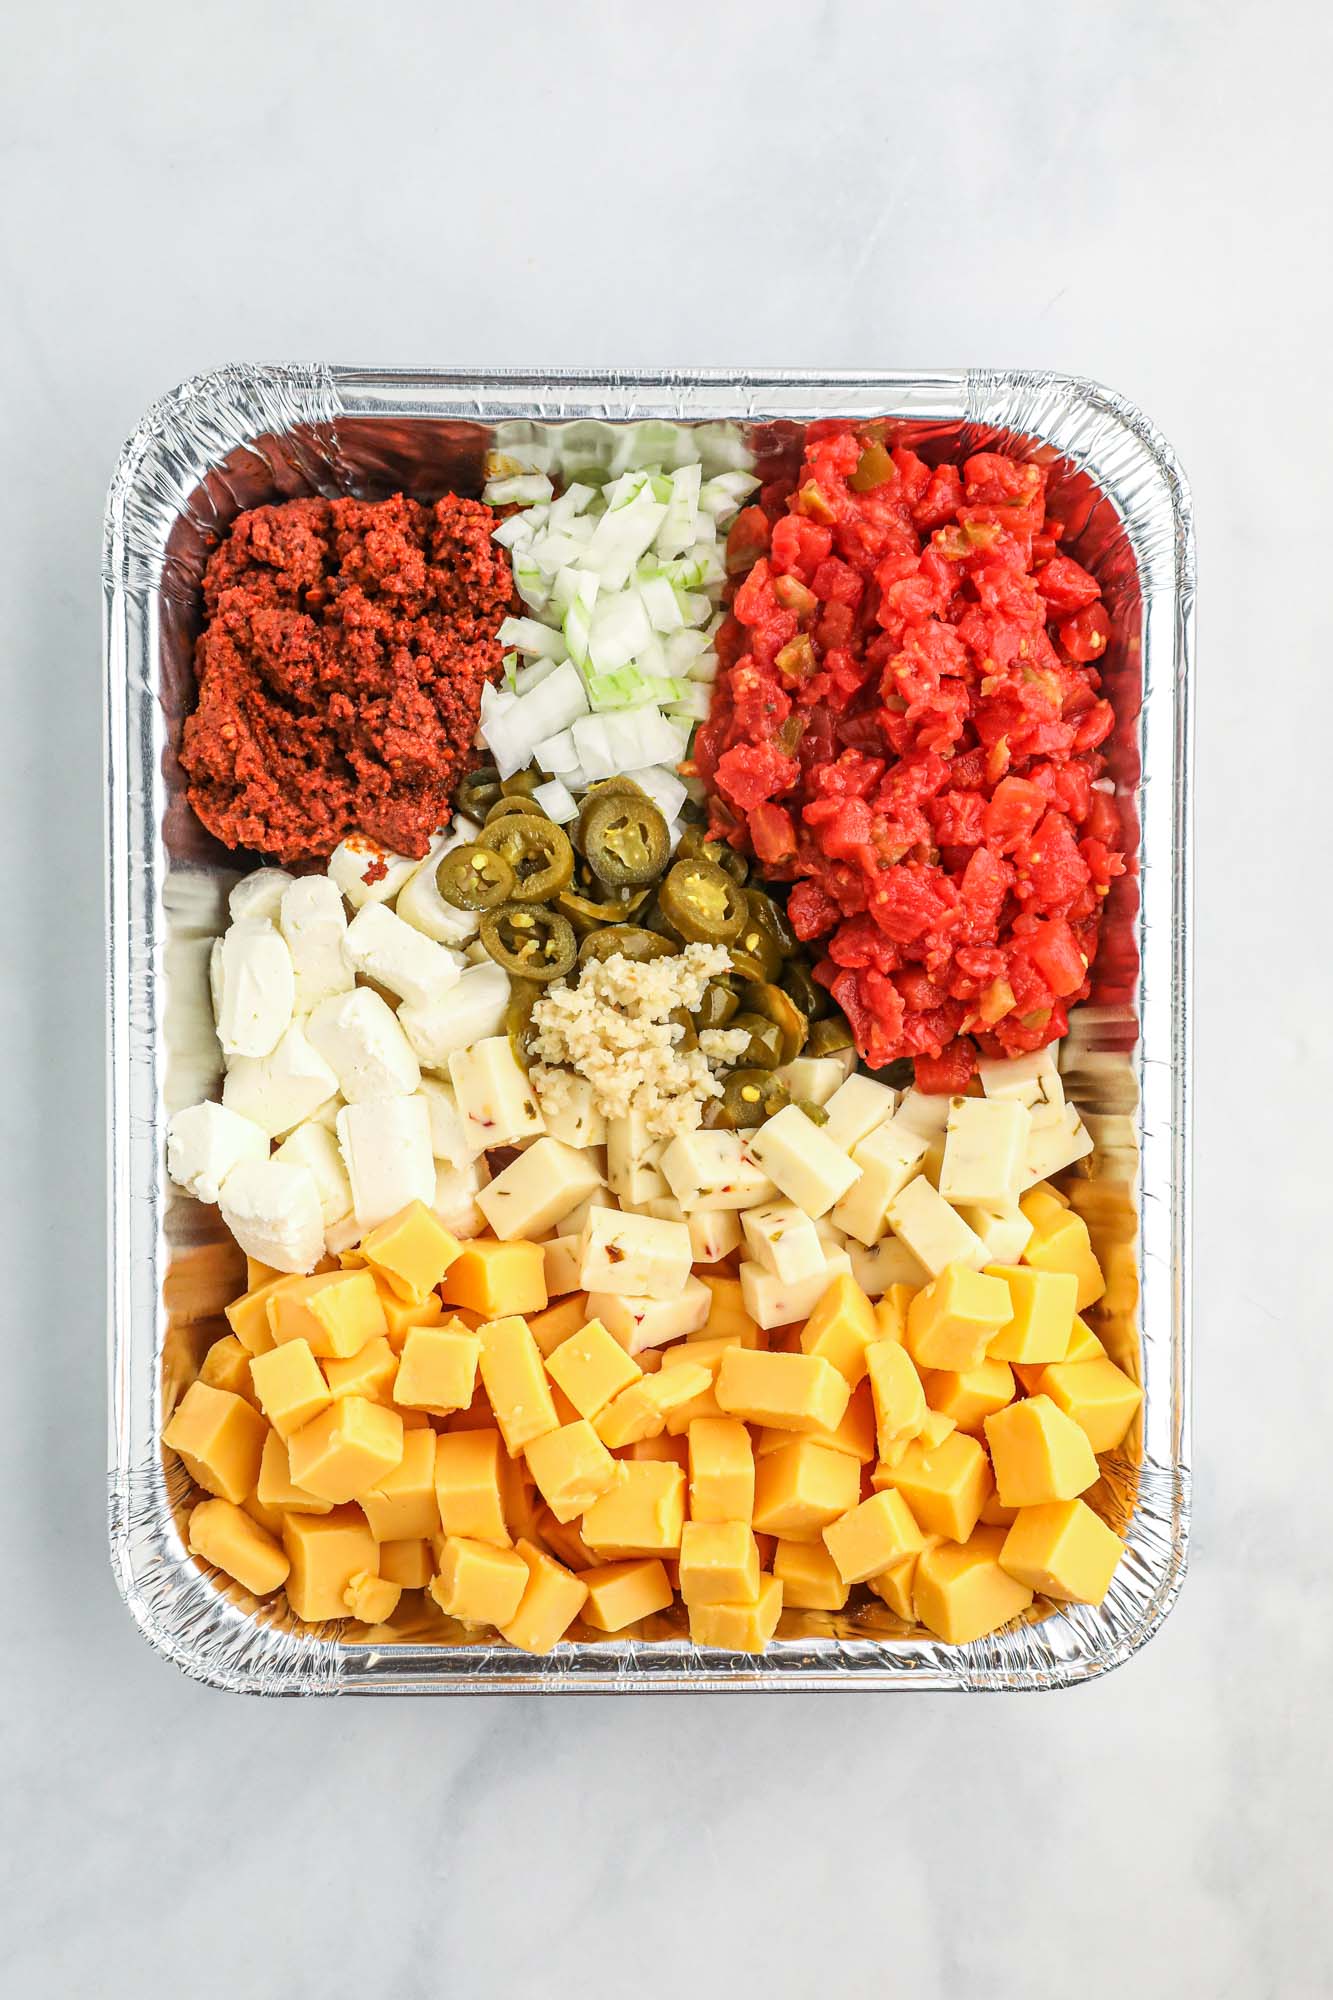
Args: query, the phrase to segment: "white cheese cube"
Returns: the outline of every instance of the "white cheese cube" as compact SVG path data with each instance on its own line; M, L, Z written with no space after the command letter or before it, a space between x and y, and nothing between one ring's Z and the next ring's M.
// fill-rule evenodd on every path
M416 859L399 855L361 834L353 834L341 842L330 857L327 873L355 912L370 902L381 903L392 901L419 866Z
M451 1055L448 1060L449 1074L464 1125L465 1142L473 1155L494 1147L513 1145L546 1130L533 1088L514 1055L507 1035L485 1037L469 1048Z
M436 1160L452 1166L463 1166L472 1157L468 1149L464 1121L451 1085L433 1077L422 1077L420 1093L426 1101L430 1120L432 1150Z
M987 1260L985 1245L922 1175L908 1182L889 1204L888 1217L889 1226L934 1278L950 1263L959 1263L979 1271Z
M740 1246L742 1238L740 1215L734 1210L696 1210L687 1217L693 1260L697 1264L712 1264L720 1261Z
M700 1279L690 1276L678 1297L668 1300L609 1292L591 1293L588 1300L588 1318L597 1318L631 1355L700 1332L706 1324L712 1307L712 1295Z
M210 949L208 972L209 985L212 1010L215 1028L220 1019L222 1007L223 977L223 937L219 936L213 939Z
M278 921L292 959L295 981L295 1013L306 1015L328 997L352 990L356 979L345 949L347 922L342 896L333 882L325 875L312 875L295 880L282 897Z
M905 1284L919 1290L928 1283L931 1275L905 1244L896 1237L886 1235L871 1249L853 1241L848 1243L848 1252L856 1282L872 1298L881 1297L893 1284Z
M959 1096L951 1099L943 1156L937 1185L942 1197L953 1204L972 1203L999 1208L1015 1203L1025 1183L1024 1163L1031 1130L1031 1115L1026 1105L1015 1100L996 1100Z
M572 1072L551 1072L560 1075L561 1083L538 1095L548 1133L571 1147L584 1148L605 1145L608 1137L607 1121L597 1106L595 1092L588 1078Z
M437 875L440 860L456 848L474 840L479 830L470 820L458 817L448 833L435 836L425 857L399 890L394 905L397 915L414 929L437 943L458 948L475 938L480 921L478 913L460 910L445 901L438 890Z
M460 1239L469 1239L482 1233L486 1225L477 1201L477 1195L487 1183L488 1174L484 1157L454 1165L437 1160L435 1171L435 1191L430 1207L443 1226Z
M826 1103L827 1123L820 1128L825 1137L853 1158L860 1142L895 1113L899 1094L891 1088L855 1073L841 1085Z
M888 1207L895 1195L920 1171L927 1148L927 1140L890 1118L876 1127L857 1145L853 1156L862 1176L831 1210L833 1223L865 1246L873 1246L885 1232Z
M269 1156L269 1135L259 1124L211 1100L175 1112L169 1123L167 1161L170 1178L200 1201L216 1204L223 1181L235 1167L248 1160L266 1160Z
M325 1231L325 1249L327 1256L340 1256L342 1252L359 1244L364 1231L353 1211Z
M795 1285L823 1270L826 1260L826 1252L815 1223L793 1203L769 1202L747 1211L741 1219L744 1236L752 1260L790 1285Z
M1062 1106L1044 1105L1030 1115L1031 1126L1022 1179L1024 1189L1039 1180L1048 1178L1092 1152L1093 1141L1074 1107L1066 1104Z
M808 1318L824 1293L837 1277L851 1271L850 1257L843 1251L833 1251L826 1258L820 1270L794 1283L785 1280L756 1262L744 1261L738 1266L744 1309L761 1329L789 1325Z
M978 1074L987 1099L1020 1102L1033 1112L1043 1105L1059 1110L1065 1103L1064 1090L1057 1066L1056 1044L1051 1044L1023 1056L1005 1059L981 1059L978 1063Z
M631 1105L629 1113L606 1120L607 1178L612 1190L624 1205L638 1207L672 1192L660 1168L667 1141L649 1133L644 1115Z
M929 1140L938 1137L942 1143L947 1124L951 1098L944 1094L922 1092L914 1086L903 1093L895 1115L900 1125L925 1137Z
M1033 1233L1033 1225L1017 1205L992 1209L977 1205L961 1204L957 1212L984 1244L987 1254L987 1261L1007 1265L1017 1264Z
M559 1218L554 1226L556 1235L581 1237L589 1215L594 1208L617 1208L617 1201L604 1186L599 1186L565 1215Z
M820 1241L830 1248L847 1248L849 1239L846 1232L836 1224L831 1211L828 1215L815 1219L813 1226Z
M743 1210L773 1198L778 1191L769 1175L758 1165L746 1141L751 1136L724 1129L700 1129L674 1138L662 1153L661 1166L671 1190L687 1214L703 1210ZM809 1131L814 1129L809 1120L801 1119Z
M262 867L242 878L231 889L228 900L229 915L232 922L254 919L277 923L283 895L295 879L287 870L275 867Z
M445 1072L450 1057L479 1041L503 1032L510 995L510 981L502 969L488 958L484 962L464 969L452 990L435 996L428 1005L420 1007L405 1003L398 1012L399 1023L421 1064L435 1071Z
M458 985L463 961L444 946L423 936L382 903L369 903L360 910L347 928L345 947L351 962L363 975L413 1005L426 1006Z
M311 1173L319 1194L323 1224L326 1235L353 1214L352 1190L335 1133L319 1122L312 1120L295 1127L272 1156L277 1160L304 1167Z
M790 1105L747 1136L747 1152L785 1196L813 1218L823 1215L853 1186L862 1170L794 1105Z
M827 1057L799 1057L778 1069L775 1076L783 1083L792 1099L825 1106L847 1078L847 1066L839 1056Z
M231 925L223 937L217 960L217 1033L225 1057L269 1055L291 1022L294 1004L294 975L290 953L277 928L268 920L246 919Z
M552 1298L566 1295L581 1289L580 1274L582 1251L581 1234L563 1234L548 1239L542 1244L547 1294Z
M222 1099L226 1108L257 1123L270 1137L277 1137L313 1116L338 1093L338 1077L311 1043L301 1023L293 1022L271 1053L261 1058L236 1057L224 1077Z
M591 1211L584 1232L580 1271L581 1289L666 1300L679 1298L691 1273L691 1250L688 1228L682 1223L662 1221L650 1217L601 1209Z
M478 1204L496 1236L502 1239L524 1238L531 1241L542 1237L572 1205L588 1197L600 1184L600 1176L591 1153L575 1149L550 1136L542 1136L500 1172L478 1196Z
M412 1049L390 1006L370 988L362 987L322 1001L310 1015L307 1026L308 1038L336 1074L338 1085L349 1105L417 1091L421 1073Z
M338 1140L351 1184L355 1216L363 1231L389 1219L415 1200L431 1205L436 1191L436 1170L430 1144L429 1112L420 1095L404 1095L349 1102L337 1117Z
M641 1212L657 1219L679 1222L687 1222L687 1216L674 1196L668 1194L652 1200L642 1205Z
M336 1121L338 1112L342 1109L345 1101L340 1092L336 1092L312 1114L308 1122L321 1124L336 1136Z
M312 1174L304 1167L270 1158L242 1163L229 1174L220 1194L219 1206L223 1221L244 1253L284 1273L309 1273L324 1254L324 1230L318 1190Z

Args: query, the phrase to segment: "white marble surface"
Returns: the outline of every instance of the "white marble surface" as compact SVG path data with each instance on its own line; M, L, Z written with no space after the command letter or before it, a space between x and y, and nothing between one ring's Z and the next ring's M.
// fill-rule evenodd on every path
M4 1600L14 1639L0 1657L0 1975L24 1995L514 1994L911 1992L917 1999L1198 1994L1294 2000L1331 1993L1327 1452L1330 1424L1328 902L1325 746L1333 721L1327 618L1329 19L1324 7L1155 0L1106 7L715 4L646 9L627 5L198 5L21 3L9 13L0 94L0 345L5 407L0 549L5 739L0 969ZM148 1652L116 1597L104 1551L101 787L98 557L102 495L121 440L152 397L195 369L236 357L313 357L380 362L923 366L992 361L1090 372L1136 398L1168 432L1194 482L1201 549L1198 715L1197 1521L1192 1576L1162 1636L1112 1680L1057 1698L254 1704L194 1688Z

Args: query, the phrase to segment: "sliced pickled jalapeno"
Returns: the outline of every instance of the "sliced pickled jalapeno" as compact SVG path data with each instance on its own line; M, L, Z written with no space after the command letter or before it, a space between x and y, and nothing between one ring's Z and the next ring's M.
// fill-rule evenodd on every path
M530 800L533 793L544 781L540 771L529 768L516 773L500 782L500 793L506 798L520 798Z
M555 896L572 881L574 862L572 846L563 830L549 819L524 811L494 819L482 830L478 844L500 855L509 864L515 879L512 900L541 903Z
M763 1123L787 1105L790 1100L786 1088L772 1075L760 1068L742 1068L731 1072L725 1083L721 1099L707 1107L704 1122L730 1129L750 1129Z
M804 1052L811 1057L825 1057L843 1052L853 1046L853 1039L847 1023L841 1015L833 1015L813 1023Z
M491 807L485 815L485 824L488 826L503 818L525 815L541 818L549 817L535 801L524 796L500 797Z
M515 892L515 874L512 866L503 855L475 842L454 849L443 857L438 865L436 877L438 891L444 901L461 910L482 911L497 908L511 899Z
M824 1017L830 1010L832 1004L827 991L814 980L808 966L800 958L792 958L784 964L779 975L778 983L810 1023Z
M744 1065L768 1070L775 1069L786 1059L783 1054L783 1033L778 1024L754 1012L740 1011L729 1024L729 1032L744 1032L748 1038L747 1044L738 1059Z
M546 983L563 976L575 966L578 946L570 921L546 907L517 902L482 914L479 939L490 957L512 977Z
M702 828L696 826L685 829L677 849L679 858L705 860L719 867L740 885L748 880L749 864L744 856L726 843L709 839Z
M497 770L492 766L483 765L465 776L460 783L456 797L456 807L458 812L479 822L484 821L487 813L501 796L501 785Z
M512 1051L515 1057L526 1070L533 1057L532 1045L536 1035L531 1019L534 1006L543 991L543 983L527 978L516 978L511 981L510 997L506 1013L505 1024Z
M670 837L665 817L649 799L618 793L604 793L593 799L579 816L580 845L589 865L600 881L611 887L647 885L658 878L670 855Z
M674 1048L677 1053L687 1053L697 1048L698 1040L694 1022L689 1012L683 1006L672 1009L668 1017L669 1021L680 1028L681 1034L674 1044Z
M694 1011L694 1022L698 1030L725 1028L739 1009L739 1001L736 994L722 981L714 980L709 982L702 994L699 1007Z
M610 924L586 934L579 945L578 960L581 967L593 961L601 961L618 954L633 962L640 963L675 954L675 947L671 942L652 932L637 926L618 924Z
M763 1018L777 1027L781 1037L781 1062L785 1064L794 1060L805 1046L809 1032L808 1019L788 994L779 986L770 982L747 983L742 995L743 1005L749 1013ZM744 1017L737 1015L738 1022Z
M686 942L730 944L739 934L746 920L746 906L743 891L716 863L700 858L676 861L664 879L657 894L660 913L665 920Z

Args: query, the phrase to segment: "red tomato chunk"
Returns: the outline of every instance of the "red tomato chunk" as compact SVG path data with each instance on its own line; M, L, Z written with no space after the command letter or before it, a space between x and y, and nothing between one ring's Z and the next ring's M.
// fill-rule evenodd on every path
M790 881L789 915L798 937L825 940L816 974L848 1016L861 1058L874 1068L912 1056L922 1089L957 1092L971 1077L977 1053L1015 1056L1064 1035L1069 1007L1088 993L1107 887L1124 869L1118 815L1102 779L1102 745L1115 721L1097 672L1111 632L1096 579L1059 548L1062 525L1047 518L1044 469L991 452L937 467L867 431L811 430L795 489L775 484L737 518L728 541L728 571L739 580L717 647L723 667L694 752L711 796L712 834L753 855L771 878Z

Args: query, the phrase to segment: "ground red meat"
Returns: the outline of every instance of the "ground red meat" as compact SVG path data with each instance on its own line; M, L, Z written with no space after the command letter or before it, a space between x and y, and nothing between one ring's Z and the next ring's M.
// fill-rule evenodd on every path
M432 833L449 820L451 792L472 758L482 683L499 675L502 653L495 631L513 602L512 579L506 553L491 540L496 517L483 503L450 495L427 507L400 494L379 502L308 499L242 512L207 566L203 583L206 621L196 647L197 706L185 723L181 760L190 780L188 797L199 818L225 845L250 847L285 862L326 857L344 836L357 831L402 854L422 856Z

